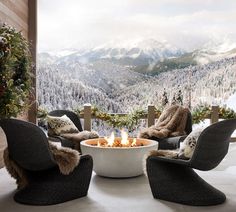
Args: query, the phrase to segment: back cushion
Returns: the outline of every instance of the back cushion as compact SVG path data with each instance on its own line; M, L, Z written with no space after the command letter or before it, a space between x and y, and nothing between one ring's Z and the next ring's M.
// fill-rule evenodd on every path
M192 156L196 146L198 138L203 130L203 128L199 128L195 130L194 130L186 137L184 141L180 143L180 147L178 155L179 158L186 159L190 159Z
M68 133L78 133L79 131L72 121L71 122L70 118L65 115L61 116L62 117L50 116L48 114L47 119L49 130L49 135L53 135L51 134L58 135Z

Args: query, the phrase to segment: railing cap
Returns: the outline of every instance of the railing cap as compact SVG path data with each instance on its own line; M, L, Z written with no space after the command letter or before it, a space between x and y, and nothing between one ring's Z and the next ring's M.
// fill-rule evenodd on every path
M91 108L91 104L89 103L85 103L84 106L90 106Z

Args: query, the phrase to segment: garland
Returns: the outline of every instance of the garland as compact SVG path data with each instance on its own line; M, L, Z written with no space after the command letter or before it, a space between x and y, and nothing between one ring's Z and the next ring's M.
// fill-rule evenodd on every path
M193 124L197 124L204 120L205 119L209 118L211 114L211 110L212 112L211 106L206 106L200 105L196 107L192 112L192 120Z
M22 36L21 32L17 32L14 28L10 27L5 24L0 26L0 118L12 117L16 117L19 113L23 111L27 105L27 100L30 92L31 84L31 79L30 75L31 69L31 58L29 49L29 45L26 39Z
M192 115L193 124L197 124L206 119L210 117L212 112L211 106L207 105L199 105L193 110ZM233 110L229 108L223 107L219 107L219 118L226 119L236 118L236 112Z
M106 123L114 128L123 128L123 127L127 128L130 132L134 130L135 129L137 125L139 120L143 118L148 113L144 110L137 110L129 114L121 116L113 114L106 113L101 111L96 107L92 107L92 115L96 118L106 122ZM211 111L211 106L205 106L201 105L196 107L192 113L192 116L193 124L196 124L210 117L212 110ZM236 118L236 113L231 109L223 107L219 107L219 117L223 119L225 119ZM44 119L47 115L47 111L44 109L39 108L38 113L38 118ZM83 117L84 113L83 109L77 109L73 111L78 115ZM156 108L155 113L156 118L158 118L161 114L162 110Z
M144 110L138 109L140 110L133 111L132 113L121 116L114 114L109 114L101 111L96 107L93 106L91 112L92 110L92 116L93 116L97 119L99 119L106 122L106 123L114 128L118 128L120 129L125 127L126 128L130 131L133 131L137 125L139 121L142 117L144 117L147 112ZM79 109L77 109L73 111L79 115L79 116L83 115L84 111Z

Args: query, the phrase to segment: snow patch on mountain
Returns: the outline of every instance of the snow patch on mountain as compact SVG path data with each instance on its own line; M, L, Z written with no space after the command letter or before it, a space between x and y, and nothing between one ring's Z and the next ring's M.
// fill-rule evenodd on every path
M119 59L123 57L137 58L142 55L144 55L153 59L153 60L157 59L160 60L160 58L167 58L174 55L181 54L185 51L182 50L177 48L178 47L173 46L166 41L161 41L161 42L151 38L149 39L140 39L132 41L120 42L116 42L112 41L92 49L93 52L107 52L100 57L103 58L115 58Z
M214 39L208 42L200 49L195 51L194 53L195 59L200 65L204 65L208 63L218 61L224 58L230 58L236 56L236 42L233 42L231 39L227 38L223 38L220 40L214 40Z

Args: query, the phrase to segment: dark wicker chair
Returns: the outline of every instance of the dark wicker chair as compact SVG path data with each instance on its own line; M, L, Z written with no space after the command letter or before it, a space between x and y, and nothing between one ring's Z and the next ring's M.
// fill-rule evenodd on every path
M192 129L192 117L190 111L188 114L185 130L186 134L186 136L180 136L164 138L162 139L154 137L149 138L149 139L158 141L159 145L158 144L158 149L176 149L180 147L180 142L182 142L187 136L187 135L191 133Z
M195 173L193 169L196 169L205 171L213 169L220 163L227 153L228 151L230 136L236 128L236 119L230 119L216 123L208 127L202 132L200 136L192 158L190 160L172 159L161 157L148 156L146 165L148 177L153 197L159 199L183 204L199 206L204 206L220 204L225 201L226 197L223 193L210 185Z
M75 125L79 131L83 131L83 129L80 120L79 116L73 112L68 110L56 110L49 112L48 116L49 115L51 116L55 116L59 117L64 115L68 116ZM72 142L68 139L61 137L62 136L52 135L48 134L49 138L54 141L59 141L63 147L69 147L73 149L74 149L75 146L73 142Z
M91 156L82 154L79 165L75 168L73 172L68 175L64 175L60 173L58 166L55 162L49 148L47 137L41 129L35 125L31 123L15 119L4 119L0 121L0 125L3 129L6 135L7 139L9 153L9 157L16 162L19 166L25 170L29 184L24 188L17 191L14 196L15 201L20 203L32 205L48 205L60 203L85 196L87 195L92 173L93 163Z

